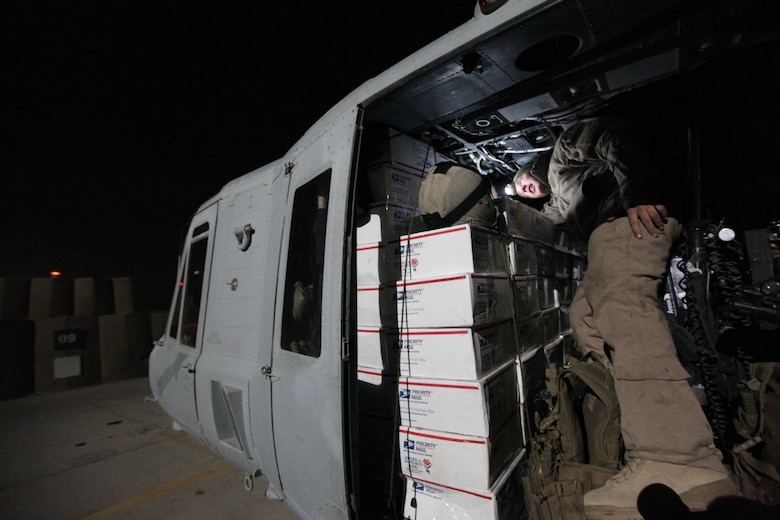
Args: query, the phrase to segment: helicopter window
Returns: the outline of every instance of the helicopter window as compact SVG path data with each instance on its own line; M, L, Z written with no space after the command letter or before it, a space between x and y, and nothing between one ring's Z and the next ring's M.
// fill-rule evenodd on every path
M190 253L185 274L185 280L183 298L183 305L181 313L181 336L180 343L195 348L202 293L203 293L204 276L208 238L204 236L191 243Z
M324 259L325 229L330 176L329 170L301 187L296 192L293 207L286 275L281 345L283 349L313 357L319 357L321 350L320 340L321 324L323 267Z

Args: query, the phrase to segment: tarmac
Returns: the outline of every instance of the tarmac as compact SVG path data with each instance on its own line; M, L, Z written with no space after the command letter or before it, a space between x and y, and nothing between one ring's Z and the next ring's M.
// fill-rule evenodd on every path
M70 520L241 519L292 520L298 517L283 503L265 499L266 484L257 478L250 492L245 489L243 471L219 458L187 435L172 428L172 420L152 399L148 379L141 378L108 383L49 394L36 394L0 402L0 518L4 520Z

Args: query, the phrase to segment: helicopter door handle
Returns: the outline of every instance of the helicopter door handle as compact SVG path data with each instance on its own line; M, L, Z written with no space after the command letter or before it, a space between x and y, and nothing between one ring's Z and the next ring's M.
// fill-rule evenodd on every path
M183 371L184 370L186 369L188 373L195 373L195 370L190 363L185 364L187 365L182 366Z

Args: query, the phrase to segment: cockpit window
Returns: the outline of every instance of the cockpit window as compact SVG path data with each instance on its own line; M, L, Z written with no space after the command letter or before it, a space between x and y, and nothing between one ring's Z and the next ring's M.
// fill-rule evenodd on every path
M319 357L321 350L320 338L321 330L323 269L325 236L330 178L330 170L297 189L295 196L292 216L285 284L285 291L281 345L283 349L313 357Z
M196 347L196 341L201 303L205 280L204 276L208 244L208 223L197 227L193 233L193 238L182 278L177 289L176 302L169 332L171 337L176 338L180 326L180 344L192 347Z

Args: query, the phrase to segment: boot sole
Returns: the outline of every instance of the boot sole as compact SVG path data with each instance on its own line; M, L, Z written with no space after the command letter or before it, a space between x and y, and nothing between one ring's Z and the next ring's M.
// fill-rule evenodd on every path
M692 512L704 511L712 500L721 496L732 496L739 495L739 491L731 480L727 478L695 487L679 495L681 499ZM589 506L585 512L586 520L643 520L644 518L636 508L624 508L605 505L603 506Z

